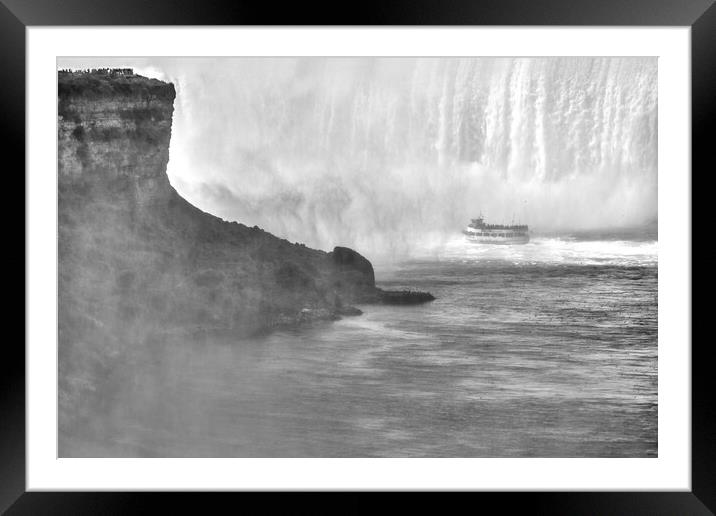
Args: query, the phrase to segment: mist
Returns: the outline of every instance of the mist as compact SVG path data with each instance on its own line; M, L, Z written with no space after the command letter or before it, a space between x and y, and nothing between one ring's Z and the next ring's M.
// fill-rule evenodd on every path
M657 58L587 58L153 58L64 60L60 66L133 66L138 73L171 81L177 86L168 171L173 186L195 206L226 219L258 226L281 237L326 250L338 244L352 247L374 259L401 259L415 254L419 248L444 246L479 212L495 223L521 222L537 232L627 228L657 221Z

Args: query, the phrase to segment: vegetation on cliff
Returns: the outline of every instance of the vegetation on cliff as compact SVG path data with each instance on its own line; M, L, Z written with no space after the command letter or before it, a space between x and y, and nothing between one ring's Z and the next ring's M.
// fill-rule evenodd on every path
M78 72L67 70L59 70L58 75L58 96L60 100L76 97L84 97L105 98L126 96L130 97L157 98L172 101L175 97L175 90L172 84L134 74L132 69L94 69Z

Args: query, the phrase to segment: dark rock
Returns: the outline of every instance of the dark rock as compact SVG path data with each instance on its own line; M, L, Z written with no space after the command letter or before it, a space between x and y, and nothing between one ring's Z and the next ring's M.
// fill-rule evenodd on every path
M275 273L275 278L277 283L280 287L288 289L307 288L315 288L315 281L309 274L296 264L291 262L286 262L278 267Z
M342 306L341 308L336 310L337 315L348 316L358 316L363 314L363 311L355 307L351 306Z
M349 273L356 272L358 273L355 277L361 283L368 286L375 286L375 281L374 270L371 262L357 252L347 247L335 247L332 253L329 254L333 262L339 269L342 273Z
M382 304L403 305L420 304L432 301L436 298L428 292L414 291L407 290L401 291L385 291L381 290L379 294L379 299Z

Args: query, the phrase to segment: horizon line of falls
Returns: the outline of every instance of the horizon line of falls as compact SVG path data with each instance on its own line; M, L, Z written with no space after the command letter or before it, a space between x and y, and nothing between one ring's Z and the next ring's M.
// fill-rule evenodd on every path
M350 246L372 258L400 259L428 246L438 246L456 236L469 220L482 212L491 223L527 222L534 231L550 231L631 227L657 222L657 58L238 58L171 60L161 64L162 73L178 87L170 152L169 177L180 192L199 207L223 218L261 227L281 237L327 250L336 245Z

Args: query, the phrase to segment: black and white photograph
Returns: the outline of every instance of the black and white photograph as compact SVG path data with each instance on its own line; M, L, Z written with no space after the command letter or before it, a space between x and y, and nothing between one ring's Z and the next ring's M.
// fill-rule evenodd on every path
M57 259L58 457L247 457L658 458L658 58L652 57L364 57L58 57L57 62Z

